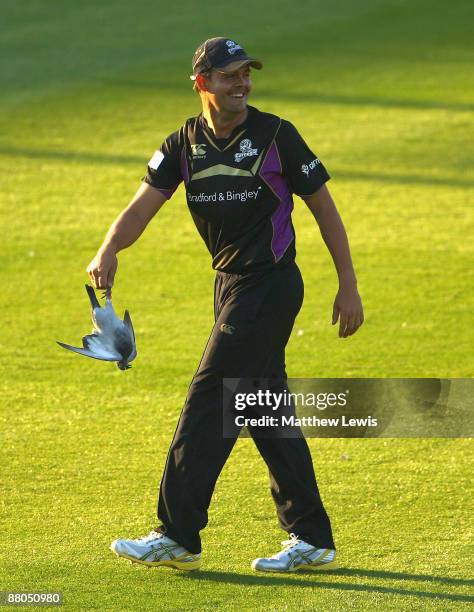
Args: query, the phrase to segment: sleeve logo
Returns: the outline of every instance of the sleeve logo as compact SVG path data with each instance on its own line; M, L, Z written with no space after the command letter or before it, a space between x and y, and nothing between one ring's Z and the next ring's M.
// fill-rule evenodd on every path
M154 169L152 170L157 170L164 158L164 156L162 152L158 150L157 149L148 163L149 168Z
M321 161L316 156L316 158L307 165L308 164L302 164L301 169L302 173L306 175L306 177L309 177L310 171L314 169L317 165L321 164Z

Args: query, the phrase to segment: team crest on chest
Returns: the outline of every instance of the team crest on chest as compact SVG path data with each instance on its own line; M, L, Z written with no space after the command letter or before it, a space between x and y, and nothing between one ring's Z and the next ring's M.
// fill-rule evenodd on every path
M252 144L249 139L245 139L240 142L240 152L235 154L235 162L240 162L243 158L258 155L258 149L252 148Z

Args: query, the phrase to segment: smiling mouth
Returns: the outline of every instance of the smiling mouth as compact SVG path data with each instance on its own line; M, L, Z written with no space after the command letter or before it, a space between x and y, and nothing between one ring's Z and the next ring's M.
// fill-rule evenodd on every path
M235 99L241 99L245 97L247 95L243 93L239 93L237 94L230 94L230 98L231 97Z

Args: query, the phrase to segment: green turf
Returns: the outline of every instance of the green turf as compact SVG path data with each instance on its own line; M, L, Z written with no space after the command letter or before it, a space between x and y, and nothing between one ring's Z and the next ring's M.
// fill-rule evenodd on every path
M53 340L75 341L89 329L84 272L112 219L128 202L143 176L146 163L163 138L200 109L188 78L192 51L207 36L232 35L266 63L263 72L255 74L252 104L292 120L331 172L330 188L347 226L366 312L366 324L355 337L341 341L329 323L337 279L313 219L301 200L295 202L298 260L305 279L306 299L287 352L288 374L297 377L472 376L472 189L474 182L472 151L472 2L387 0L275 2L204 3L95 2L3 1L0 29L1 105L0 130L2 314L2 565L0 590L62 590L68 608L124 610L207 609L290 610L313 609L362 610L467 609L472 551L469 547L469 440L310 440L321 490L332 519L343 570L333 575L253 575L248 564L256 556L276 551L285 534L277 528L264 466L250 440L239 440L215 490L208 528L203 532L204 570L192 576L134 566L116 560L107 547L118 536L140 536L153 526L156 492L175 423L212 323L212 274L209 257L192 224L180 189L133 248L121 254L114 298L117 309L130 308L136 328L140 357L128 373L60 351Z

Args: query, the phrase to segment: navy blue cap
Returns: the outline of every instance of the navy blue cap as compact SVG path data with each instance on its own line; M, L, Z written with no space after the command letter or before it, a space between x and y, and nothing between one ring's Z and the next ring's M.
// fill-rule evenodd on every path
M216 37L207 40L198 47L193 57L192 64L193 74L190 79L195 79L196 75L210 70L216 68L224 71L229 68L234 71L247 64L257 69L261 69L263 65L258 59L248 56L244 49L237 43L231 39L223 37Z

